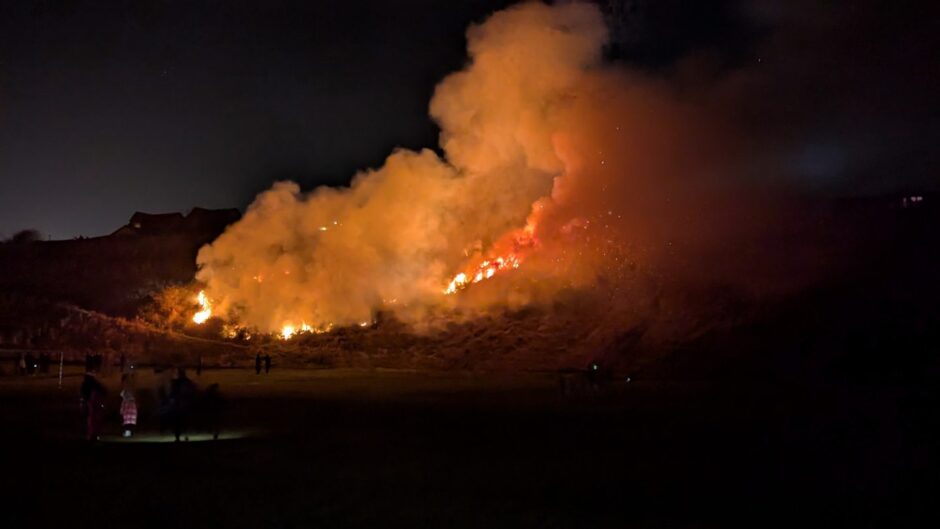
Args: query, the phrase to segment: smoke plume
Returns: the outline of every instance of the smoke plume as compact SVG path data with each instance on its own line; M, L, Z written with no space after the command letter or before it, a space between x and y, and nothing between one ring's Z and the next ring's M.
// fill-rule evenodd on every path
M573 3L551 6L530 2L496 13L467 32L469 63L440 82L430 103L430 114L440 126L443 157L430 150L392 152L382 167L358 173L348 188L321 187L306 193L292 182L280 182L257 197L242 220L198 253L199 278L220 315L267 332L305 323L313 328L369 322L379 310L395 311L402 319L416 321L430 311L447 310L469 314L495 306L516 306L551 301L561 290L592 289L624 303L649 303L649 292L659 280L683 283L728 283L756 291L780 285L778 275L800 275L760 248L774 219L785 213L754 180L747 143L723 115L721 97L688 92L679 81L654 79L602 61L607 30L601 13L591 4ZM492 260L510 254L519 267L494 269L493 278L444 294L457 273L470 279Z

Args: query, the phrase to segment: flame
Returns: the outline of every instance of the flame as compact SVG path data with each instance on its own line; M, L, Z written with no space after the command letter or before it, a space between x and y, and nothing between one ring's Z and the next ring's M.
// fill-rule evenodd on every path
M279 334L279 337L284 340L288 340L297 334L301 333L310 332L317 334L320 334L328 332L332 330L333 324L329 323L324 327L320 327L314 328L305 322L301 322L299 328L290 322L283 325Z
M473 274L473 278L469 279L468 273L463 272L456 274L443 291L445 295L453 294L471 285L491 278L501 271L517 269L520 267L522 261L519 255L515 253L510 253L505 256L501 256L494 259L485 260L469 272Z
M496 248L510 246L512 250L507 250L505 254L483 260L477 266L472 266L465 272L457 273L443 290L444 295L450 295L466 288L470 285L487 280L504 271L518 269L521 265L523 260L522 253L538 245L534 235L535 227L531 220L523 229L515 230L494 246Z
M206 296L204 291L200 291L197 296L196 300L200 306L202 308L192 316L192 321L198 324L203 324L212 316L212 309L211 304Z

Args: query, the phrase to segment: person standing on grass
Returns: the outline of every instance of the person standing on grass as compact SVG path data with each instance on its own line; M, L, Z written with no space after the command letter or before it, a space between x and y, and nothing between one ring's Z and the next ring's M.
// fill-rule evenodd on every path
M262 359L260 353L258 353L257 355L256 353L255 366L256 374L260 374L261 370L262 363Z
M158 403L157 414L160 434L163 435L167 428L170 412L170 402L165 385L161 384L157 390L157 399Z
M80 388L80 406L84 422L86 440L91 441L97 441L101 431L101 427L104 414L104 404L106 391L103 385L90 373L86 373Z
M266 354L264 358L265 372L267 375L270 371L272 363L271 362L271 358L269 354Z
M196 393L196 386L186 375L185 368L179 368L176 376L172 382L170 396L170 413L173 423L175 439L178 442L188 426L188 422L192 404Z
M123 429L123 437L128 438L132 436L137 422L137 405L133 394L128 387L121 391L122 403L120 409L120 413L122 417Z
M133 371L133 362L129 359L122 353L121 374L123 379L127 378L131 376Z
M207 428L212 435L214 440L218 439L220 433L222 416L224 409L224 401L219 389L219 384L215 383L209 386L203 398L203 405Z

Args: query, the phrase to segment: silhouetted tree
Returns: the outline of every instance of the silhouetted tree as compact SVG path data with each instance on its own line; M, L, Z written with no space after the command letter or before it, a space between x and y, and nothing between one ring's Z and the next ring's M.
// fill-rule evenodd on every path
M14 234L9 240L9 242L16 243L23 243L41 241L43 238L42 234L39 230L33 229L24 229Z

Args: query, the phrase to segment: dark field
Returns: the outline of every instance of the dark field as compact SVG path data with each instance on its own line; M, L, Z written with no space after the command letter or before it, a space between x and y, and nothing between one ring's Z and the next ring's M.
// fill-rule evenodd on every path
M137 375L142 430L134 443L119 442L117 417L109 415L110 435L91 447L80 440L77 391L80 375L73 371L59 391L56 378L0 378L0 422L4 431L1 527L189 527L725 527L729 526L872 527L926 526L938 477L930 468L937 442L930 432L937 415L933 390L919 386L827 384L826 389L757 382L663 383L652 380L618 381L562 398L556 374L429 374L380 371L276 371L267 376L245 371L209 371L194 379L202 388L219 381L228 406L222 441L206 442L199 435L177 445L158 435L151 392L159 380L149 371ZM113 376L109 403L115 411L119 401Z

